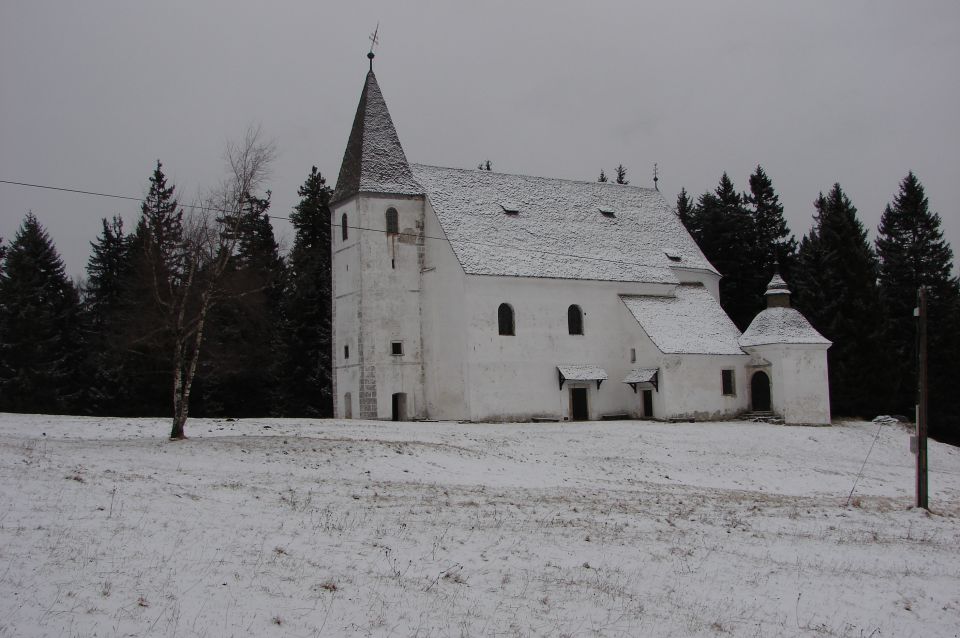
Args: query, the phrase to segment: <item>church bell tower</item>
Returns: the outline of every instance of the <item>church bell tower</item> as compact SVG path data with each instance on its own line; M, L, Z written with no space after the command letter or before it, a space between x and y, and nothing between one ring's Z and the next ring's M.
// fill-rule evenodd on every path
M331 202L332 219L333 339L334 414L338 418L386 419L401 420L425 417L424 380L421 328L421 277L423 262L425 192L412 174L375 75L371 50L370 63Z

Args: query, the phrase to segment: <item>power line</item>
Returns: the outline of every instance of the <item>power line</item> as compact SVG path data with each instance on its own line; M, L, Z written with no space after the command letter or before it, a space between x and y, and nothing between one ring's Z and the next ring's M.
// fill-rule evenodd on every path
M553 256L564 257L629 266L652 267L664 267L660 264L655 264L594 256L559 252L526 247L501 244L464 239L456 239L457 243L467 244L490 248L495 248ZM5 184L78 194L141 202L145 198L123 195L106 193L70 188L0 179L0 184ZM180 208L196 209L227 214L232 214L236 212L224 209L196 204L178 204ZM414 233L393 233L402 237L421 238L453 244L454 242L446 237L432 236L425 234L421 235ZM374 232L385 234L386 230L377 228L358 226L347 224L348 229L364 232ZM273 215L266 215L271 219L290 221L289 217ZM340 227L341 225L331 220L330 227Z

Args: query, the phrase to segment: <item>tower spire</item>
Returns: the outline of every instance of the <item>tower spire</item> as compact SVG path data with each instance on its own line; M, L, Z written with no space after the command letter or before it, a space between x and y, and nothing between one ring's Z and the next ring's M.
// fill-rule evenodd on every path
M371 71L366 76L354 120L347 143L331 203L335 203L359 193L385 193L399 195L423 195L423 189L413 176L376 77ZM372 60L372 49L368 56Z
M654 186L655 190L659 191L658 184L659 179L658 170L658 165L655 161L653 169L653 178Z

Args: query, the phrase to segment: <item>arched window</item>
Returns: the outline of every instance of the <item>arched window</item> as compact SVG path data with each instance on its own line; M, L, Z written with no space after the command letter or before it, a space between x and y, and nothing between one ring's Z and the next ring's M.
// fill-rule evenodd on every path
M342 231L342 240L345 241L348 239L348 224L347 213L343 213L341 221Z
M389 234L398 234L399 230L398 213L396 209L391 207L386 210L386 232Z
M581 308L575 304L568 307L568 330L570 335L583 335L583 316Z
M515 335L515 329L514 312L512 308L509 304L503 303L498 307L498 313L499 335L510 336Z

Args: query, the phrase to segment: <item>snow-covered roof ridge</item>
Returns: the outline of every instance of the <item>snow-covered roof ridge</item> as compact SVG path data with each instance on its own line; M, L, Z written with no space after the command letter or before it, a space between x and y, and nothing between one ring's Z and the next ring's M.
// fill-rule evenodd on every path
M757 315L739 339L739 344L743 347L776 344L816 344L829 345L833 343L821 335L797 309L790 307L772 307L764 310Z
M671 208L656 189L623 185L411 164L412 174L425 190L443 230L466 274L663 283L679 283L673 269L682 268L716 273ZM680 259L668 258L667 251Z
M343 159L332 201L336 202L361 192L385 193L405 195L421 195L424 191L412 174L381 91L372 69L367 74Z
M740 332L707 289L699 285L681 285L676 288L673 296L643 296L621 295L621 300L660 351L665 354L744 354L738 342Z

